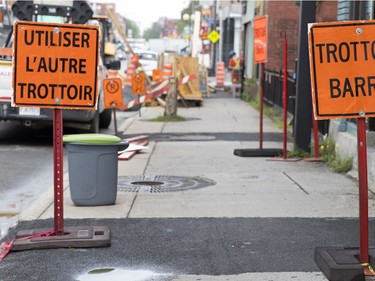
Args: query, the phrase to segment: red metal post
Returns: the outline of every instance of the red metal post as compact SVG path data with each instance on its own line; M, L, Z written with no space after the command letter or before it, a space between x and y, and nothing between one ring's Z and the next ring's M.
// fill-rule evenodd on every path
M283 143L283 159L287 159L287 108L288 88L288 83L287 78L288 74L287 69L288 64L287 63L287 50L288 46L287 43L286 34L285 32L284 39L284 64L283 91L283 136L284 134Z
M368 190L367 167L367 155L366 132L366 118L357 118L357 134L358 156L358 168L359 190L359 208L360 230L360 255L359 259L361 264L369 262L369 249L368 226Z
M261 69L260 67L261 77L260 89L259 106L260 122L259 127L259 149L263 149L263 105L264 87L264 63L261 63Z
M62 110L54 108L53 111L53 138L54 170L54 228L56 235L64 235L63 210L63 119Z

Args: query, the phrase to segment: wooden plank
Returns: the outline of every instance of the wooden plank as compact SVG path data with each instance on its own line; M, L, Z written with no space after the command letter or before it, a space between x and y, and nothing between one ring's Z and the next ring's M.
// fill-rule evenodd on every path
M177 61L178 67L181 71L181 73L184 75L182 76L187 76L188 74L188 73L183 65L181 60L180 59ZM188 80L187 85L192 95L193 93L194 95L194 89L190 80L189 82Z
M125 139L126 141L130 143L135 142L145 141L145 140L149 138L149 136L147 135L142 135L138 136L130 138Z
M194 96L194 100L197 99L202 100L202 95L200 91L199 85L199 81L198 76L197 78L189 81L185 84L181 85L179 85L179 91L184 98L185 100L189 100ZM190 75L192 74L197 75L199 71L199 66L198 59L196 58L184 57L179 57L177 65L183 77L184 76Z
M129 160L135 155L139 152L139 150L135 150L135 151L124 152L122 153L118 156L118 160L125 160L125 161ZM142 146L147 146L149 142L148 139L147 140L136 142L134 142L134 144Z

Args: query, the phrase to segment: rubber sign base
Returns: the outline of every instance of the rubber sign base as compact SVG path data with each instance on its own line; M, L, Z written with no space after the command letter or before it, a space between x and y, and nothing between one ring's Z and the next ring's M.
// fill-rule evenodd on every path
M64 227L64 235L58 235L43 237L37 237L25 239L18 239L24 237L33 236L39 233L43 233L49 231L49 229L44 229L22 230L17 233L17 239L12 246L11 251L17 251L37 249L73 248L85 248L104 247L108 247L111 245L110 234L110 229L105 226L81 226L77 227Z
M327 278L328 280L335 281L349 281L353 280L357 281L366 280L364 271L365 267L359 262L359 248L343 247L317 247L315 250L314 259L317 265ZM371 266L374 267L375 263L374 256L375 258L375 248L370 248L370 254L369 261Z
M234 155L241 157L275 157L279 156L283 154L283 149L266 149L260 148L262 149L235 149L234 151Z

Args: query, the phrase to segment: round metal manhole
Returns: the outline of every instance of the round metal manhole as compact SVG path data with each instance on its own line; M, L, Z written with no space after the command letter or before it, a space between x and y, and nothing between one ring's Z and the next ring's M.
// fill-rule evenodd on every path
M172 192L189 190L202 188L214 185L216 184L216 182L207 178L195 177L169 176L163 175L151 176L143 175L138 176L127 176L118 178L118 191L127 192L138 192L159 193Z

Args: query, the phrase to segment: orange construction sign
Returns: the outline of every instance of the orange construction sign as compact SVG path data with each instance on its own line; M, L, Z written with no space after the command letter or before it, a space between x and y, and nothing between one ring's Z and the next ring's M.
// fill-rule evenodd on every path
M81 109L94 110L97 105L97 74L99 43L99 28L95 26L68 24L25 22L16 21L14 25L14 41L13 82L13 94L12 103L16 106L24 106L52 108Z
M119 107L123 105L122 84L122 80L119 78L107 78L103 80L104 100L105 108L115 108Z
M254 19L254 59L255 63L266 63L267 61L267 16L262 16Z
M152 81L157 82L161 82L163 79L162 69L158 68L157 69L153 69L152 74Z
M142 95L146 93L146 92L145 73L143 72L139 73L132 74L132 94L135 95Z
M312 88L312 94L315 119L350 118L355 118L375 116L375 20L360 21L332 22L310 24L309 32L310 69Z

